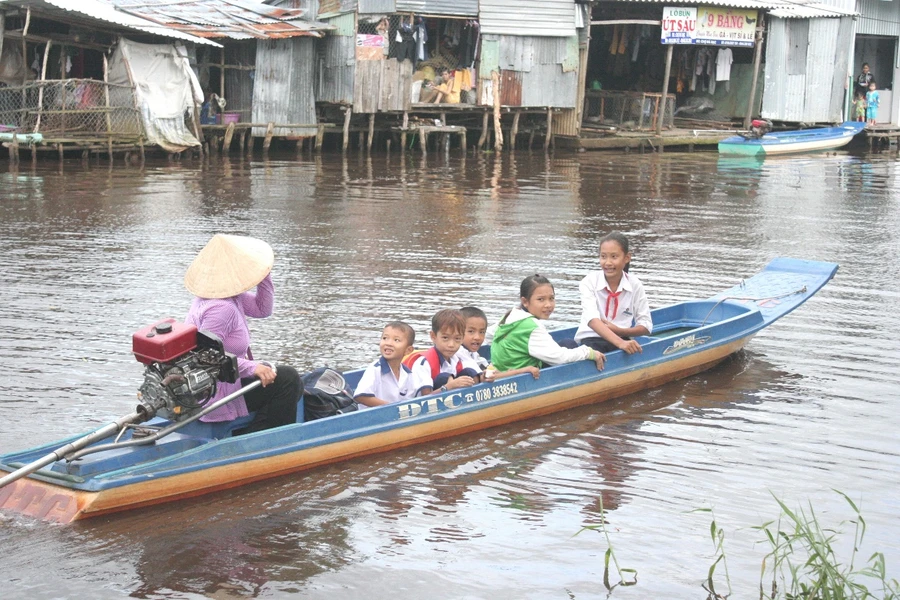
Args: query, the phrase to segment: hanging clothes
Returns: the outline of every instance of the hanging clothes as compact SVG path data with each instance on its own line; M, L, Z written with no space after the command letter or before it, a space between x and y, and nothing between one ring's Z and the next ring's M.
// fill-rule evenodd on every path
M733 61L733 53L730 47L723 47L718 50L716 61L716 81L730 81L730 72Z
M400 62L407 59L416 64L416 45L415 36L411 24L403 22L402 21L397 30L395 39L396 43L395 48L395 57Z
M623 26L621 25L614 25L613 30L613 36L612 41L609 48L609 54L613 55L617 54L617 50L619 45L619 38L621 30Z
M416 18L416 24L414 34L416 45L416 58L418 62L424 61L428 59L427 49L425 44L428 39L427 30L425 20L421 17Z

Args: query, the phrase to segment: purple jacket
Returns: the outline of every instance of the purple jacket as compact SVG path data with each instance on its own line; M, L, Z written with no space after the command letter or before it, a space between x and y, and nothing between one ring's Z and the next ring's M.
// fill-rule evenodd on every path
M186 323L195 325L198 329L214 333L222 339L225 350L237 356L239 377L244 378L252 376L258 363L249 359L250 334L246 317L263 318L272 315L274 304L274 287L269 274L257 286L256 293L245 292L233 297L218 299L207 299L195 297L185 321ZM204 421L228 421L248 414L245 400L241 397L200 418ZM216 394L209 402L213 402L241 388L240 380L234 383L218 382Z

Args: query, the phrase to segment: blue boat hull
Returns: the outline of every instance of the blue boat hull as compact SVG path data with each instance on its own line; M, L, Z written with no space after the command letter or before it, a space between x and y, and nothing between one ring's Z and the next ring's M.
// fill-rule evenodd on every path
M194 496L347 459L543 415L636 392L708 369L743 347L754 334L803 303L834 276L836 264L777 258L756 276L708 300L681 303L653 311L654 336L639 338L644 350L639 354L609 353L605 370L600 372L588 361L542 369L540 379L524 375L400 403L231 438L229 429L240 424L193 423L151 445L102 451L70 462L61 460L0 490L0 508L52 521L64 522ZM0 456L0 469L11 471L47 454L70 440ZM349 384L354 387L362 371L345 373ZM558 339L573 336L574 328L553 332Z
M750 139L739 136L732 136L719 142L718 149L720 154L745 156L764 156L832 150L843 146L849 143L853 137L863 131L865 123L852 121L848 121L836 127L808 129L804 130L769 133L757 139Z

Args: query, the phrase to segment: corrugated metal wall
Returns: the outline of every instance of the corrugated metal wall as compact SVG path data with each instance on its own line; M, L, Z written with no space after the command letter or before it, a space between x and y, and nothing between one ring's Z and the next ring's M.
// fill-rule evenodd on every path
M895 3L882 0L859 0L859 11L861 15L857 23L857 34L876 35L896 37L900 35L900 15Z
M355 68L356 60L356 20L354 12L329 19L324 21L338 28L318 42L319 53L316 63L318 67L316 87L316 97L318 101L334 103L352 104L354 95Z
M339 13L356 12L357 8L357 0L318 0L318 8L317 15L333 15Z
M358 12L361 14L390 14L397 12L395 0L358 0Z
M761 117L792 122L837 122L841 120L844 101L844 76L847 72L853 25L852 17L839 18L801 19L771 18L767 34L765 81ZM802 58L797 54L802 48L801 41L808 41L805 54ZM805 59L805 66L800 69L801 59Z
M576 5L573 0L480 0L480 23L482 33L525 36L553 36L568 37L576 34L575 17Z
M477 17L479 13L479 4L478 0L396 0L396 8L397 12L410 12L427 15L441 15L471 17Z
M248 121L251 117L254 81L251 70L225 69L226 112L240 112L242 121ZM237 65L251 67L255 66L256 54L256 40L240 41L225 44L225 61L227 65ZM217 81L213 89L219 89ZM219 52L214 52L213 56Z
M261 40L257 42L257 66L254 84L252 119L253 123L313 124L317 123L314 98L315 56L315 37L296 37L287 39ZM274 130L276 136L310 136L316 134L316 128L291 128L279 127ZM253 136L265 136L265 128L253 128Z
M499 69L501 76L501 103L506 106L575 108L577 104L578 69L569 67L565 71L563 64L578 63L578 43L573 30L573 38L484 35L480 77L489 81L491 70ZM568 56L571 52L575 53L574 59Z

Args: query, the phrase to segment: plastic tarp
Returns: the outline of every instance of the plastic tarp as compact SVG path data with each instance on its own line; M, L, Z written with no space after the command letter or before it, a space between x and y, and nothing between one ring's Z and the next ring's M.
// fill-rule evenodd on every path
M4 39L2 49L0 52L0 82L10 86L21 86L23 82L34 78L32 71L26 66L22 57L21 46L8 39Z
M191 68L184 48L171 45L142 44L121 38L109 62L109 81L116 84L133 85L148 143L157 145L170 152L179 152L201 144L186 126L185 112L193 120L195 103L202 104L203 96L199 82Z

